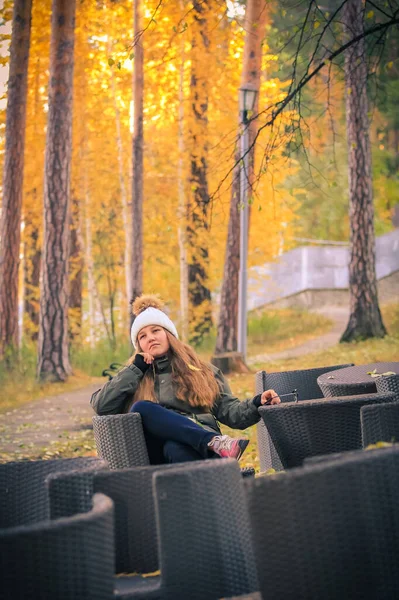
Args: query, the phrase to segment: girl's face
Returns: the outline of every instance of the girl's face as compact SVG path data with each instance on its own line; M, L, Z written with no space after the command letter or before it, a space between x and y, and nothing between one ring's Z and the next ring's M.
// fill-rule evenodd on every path
M154 357L159 357L166 354L170 347L166 332L160 325L148 325L140 330L137 339L142 352L151 354Z

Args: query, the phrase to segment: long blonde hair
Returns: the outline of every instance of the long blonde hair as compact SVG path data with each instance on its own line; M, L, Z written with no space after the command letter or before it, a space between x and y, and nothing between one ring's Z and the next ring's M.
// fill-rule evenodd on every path
M172 381L177 399L187 403L193 407L201 407L209 410L213 405L220 392L219 386L212 370L210 366L200 359L191 346L180 341L168 331L164 329L169 342L169 352L172 371ZM146 372L140 383L128 408L133 404L139 400L149 400L154 402L158 402L155 394L154 383L154 369L150 367ZM142 352L138 341L138 353ZM134 356L129 362L133 362Z

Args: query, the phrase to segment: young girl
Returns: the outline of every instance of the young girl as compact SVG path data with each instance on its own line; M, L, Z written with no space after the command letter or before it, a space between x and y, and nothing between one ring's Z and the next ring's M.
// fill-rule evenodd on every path
M151 464L183 462L215 457L231 457L239 459L250 441L245 437L233 438L221 434L218 421L232 428L245 429L259 421L258 407L262 404L277 404L281 400L273 390L268 390L250 400L240 401L233 396L228 384L219 369L202 361L190 346L180 341L174 324L162 309L163 305L156 296L143 295L133 302L133 313L136 317L131 328L131 338L136 351L129 364L92 396L91 405L98 415L118 414L131 411L140 413Z

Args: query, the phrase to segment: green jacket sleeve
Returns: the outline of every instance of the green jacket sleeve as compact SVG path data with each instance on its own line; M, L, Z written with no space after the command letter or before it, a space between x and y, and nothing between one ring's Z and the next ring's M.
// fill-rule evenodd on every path
M261 419L258 410L252 399L242 401L234 397L226 380L220 370L213 368L217 380L221 391L219 396L215 402L212 411L217 420L231 428L242 430L257 423Z
M92 395L90 403L95 412L99 415L110 415L123 413L126 403L134 394L143 376L142 372L139 368L132 364L124 368L114 377Z

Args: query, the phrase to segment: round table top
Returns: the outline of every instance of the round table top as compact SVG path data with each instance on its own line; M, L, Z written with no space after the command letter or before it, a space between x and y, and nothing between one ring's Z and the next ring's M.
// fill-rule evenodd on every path
M382 362L380 363L373 363L365 365L359 365L336 370L322 374L317 379L318 383L328 384L354 384L375 383L376 378L368 374L374 372L381 375L388 372L399 374L399 362Z

